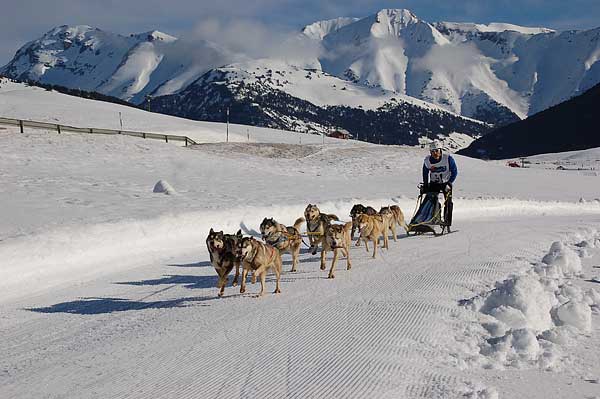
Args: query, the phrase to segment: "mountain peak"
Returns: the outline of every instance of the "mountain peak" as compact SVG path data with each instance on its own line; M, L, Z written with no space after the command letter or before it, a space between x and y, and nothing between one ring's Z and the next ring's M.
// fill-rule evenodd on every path
M84 37L88 32L93 31L99 31L99 29L88 25L62 25L52 29L46 33L45 37L53 37L57 36L63 39L72 39Z
M389 20L391 22L405 26L416 23L420 22L416 15L411 11L407 9L382 9L376 14L377 22L384 22L379 19Z
M359 18L343 17L333 19L318 21L311 24L307 25L303 28L301 32L305 35L312 39L318 40L322 40L326 36L331 33L345 26L355 22L359 20Z
M177 38L157 30L150 31L136 34L132 34L129 36L150 42L161 41L167 43L173 42L177 40Z

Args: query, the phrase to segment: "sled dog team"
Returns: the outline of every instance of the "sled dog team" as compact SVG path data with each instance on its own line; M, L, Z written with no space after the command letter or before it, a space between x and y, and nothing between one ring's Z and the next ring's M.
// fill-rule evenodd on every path
M355 245L359 247L362 240L369 252L368 242L373 241L373 258L376 257L380 237L383 237L383 247L388 249L388 234L390 230L396 242L396 225L407 228L401 208L395 205L381 208L379 212L369 206L357 204L352 207L350 214L352 220L346 223L340 222L336 215L322 213L316 205L309 204L306 208L303 217L297 219L293 226L286 226L277 222L272 218L265 218L260 225L260 230L264 243L252 237L243 236L241 230L234 234L225 234L221 231L216 232L211 228L206 240L211 262L219 277L217 285L219 296L223 296L230 272L235 268L235 275L231 286L237 286L241 265L242 271L240 293L245 293L247 276L250 271L252 284L259 278L261 285L259 296L263 296L268 269L273 269L276 279L276 287L274 293L280 293L280 277L282 270L282 254L289 253L292 257L292 272L296 271L301 246L303 242L299 227L305 222L311 252L314 256L321 246L320 269L326 270L325 257L330 250L334 254L328 278L334 278L335 267L340 251L346 259L347 270L351 270L350 247L356 231L360 234Z

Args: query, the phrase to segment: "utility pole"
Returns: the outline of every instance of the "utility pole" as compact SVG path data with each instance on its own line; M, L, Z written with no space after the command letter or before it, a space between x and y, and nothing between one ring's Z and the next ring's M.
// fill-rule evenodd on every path
M119 114L120 126L121 132L123 129L122 115L120 111Z
M228 142L229 130L229 117L230 109L228 105L226 115L227 115L226 136L226 142Z
M247 135L248 143L250 141L249 128L247 128Z
M152 98L152 96L151 95L147 95L145 96L147 103L148 112L151 112L150 102Z

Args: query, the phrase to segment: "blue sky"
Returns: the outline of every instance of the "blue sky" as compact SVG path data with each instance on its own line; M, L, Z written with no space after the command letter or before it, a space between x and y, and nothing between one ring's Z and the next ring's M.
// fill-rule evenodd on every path
M209 21L218 21L220 26L226 28L231 20L244 21L245 26L256 25L263 31L272 29L273 33L300 29L304 25L319 20L345 16L363 17L372 14L383 8L408 8L420 18L430 22L445 21L486 23L493 22L506 22L527 26L543 26L560 30L600 27L600 0L398 0L394 1L372 0L163 0L0 0L2 19L0 26L0 65L7 63L13 56L16 50L26 42L37 38L55 26L64 25L86 24L117 33L126 34L157 29L179 37L197 37L203 30L197 28Z

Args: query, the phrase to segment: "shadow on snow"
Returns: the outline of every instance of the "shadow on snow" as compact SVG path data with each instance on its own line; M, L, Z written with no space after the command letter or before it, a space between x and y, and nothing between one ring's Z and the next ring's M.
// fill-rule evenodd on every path
M44 313L64 313L86 315L92 315L135 310L156 309L161 309L181 307L185 307L194 302L199 302L216 299L213 296L209 297L188 297L169 300L147 302L117 298L86 298L78 300L60 303L46 307L34 308L25 309L33 312ZM208 306L205 303L201 306Z

